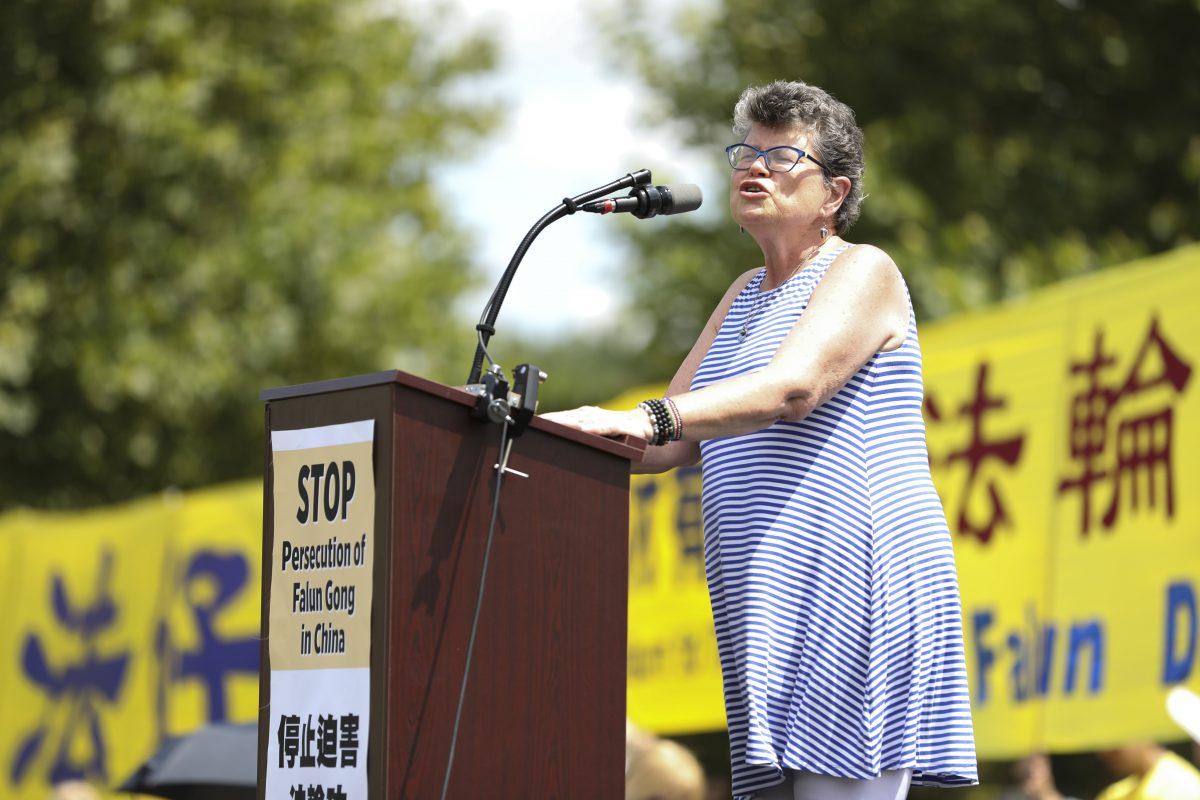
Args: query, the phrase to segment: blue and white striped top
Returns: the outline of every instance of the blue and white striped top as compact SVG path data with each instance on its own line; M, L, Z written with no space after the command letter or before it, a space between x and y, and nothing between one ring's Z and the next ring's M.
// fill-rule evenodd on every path
M910 302L909 333L900 349L875 354L838 393L800 422L780 422L754 433L702 442L705 561L723 675L735 797L744 798L782 781L784 768L862 780L892 769L911 768L914 785L956 786L976 783L977 777L954 557L942 506L931 481L922 414L923 386L915 316ZM766 269L754 277L736 298L692 382L693 389L764 368L804 310L813 290L843 247L822 256L772 292L759 293ZM743 342L738 335L749 316L749 331Z

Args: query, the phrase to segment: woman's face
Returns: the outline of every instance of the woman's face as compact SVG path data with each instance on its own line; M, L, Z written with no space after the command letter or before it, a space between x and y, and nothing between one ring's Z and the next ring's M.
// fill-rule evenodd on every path
M732 217L739 226L751 230L774 225L810 225L821 216L822 207L830 198L830 193L824 182L822 169L808 158L801 159L789 172L773 172L767 169L764 158L760 157L748 169L732 170L730 182L730 205ZM753 125L744 142L762 151L781 145L788 145L811 153L812 136L803 128L776 129Z

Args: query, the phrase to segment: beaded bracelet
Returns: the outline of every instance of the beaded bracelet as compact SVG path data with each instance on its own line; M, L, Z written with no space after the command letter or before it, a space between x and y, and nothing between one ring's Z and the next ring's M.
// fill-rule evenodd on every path
M646 413L651 425L651 436L647 442L652 445L658 445L661 434L657 418L649 401L643 401L636 406Z
M652 437L648 443L654 446L661 446L668 441L670 432L669 414L666 410L665 406L660 400L647 400L640 403L638 407L644 410L650 419L652 431Z
M651 413L655 437L651 444L661 446L670 440L673 426L671 417L664 403L659 399L645 401L644 407Z
M678 441L682 436L682 419L675 404L668 398L643 401L637 405L646 412L650 420L652 431L652 438L649 443L655 446L661 446L671 441Z
M664 397L664 402L668 407L672 415L674 423L674 428L671 440L676 441L682 439L683 433L683 423L681 415L674 401L669 397Z

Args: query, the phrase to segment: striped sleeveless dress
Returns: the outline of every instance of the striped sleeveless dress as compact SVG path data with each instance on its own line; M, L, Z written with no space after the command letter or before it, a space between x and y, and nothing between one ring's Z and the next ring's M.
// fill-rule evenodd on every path
M784 768L850 778L869 779L884 770L910 768L914 785L959 786L977 782L956 572L948 527L929 472L922 408L921 356L911 299L908 334L900 349L874 355L840 391L799 423L780 422L754 433L702 442L705 562L723 676L735 796L741 800L782 781ZM736 298L691 384L693 389L764 368L804 310L812 292L842 248L823 255L772 292L760 293L764 268ZM749 329L744 341L739 333L749 316Z

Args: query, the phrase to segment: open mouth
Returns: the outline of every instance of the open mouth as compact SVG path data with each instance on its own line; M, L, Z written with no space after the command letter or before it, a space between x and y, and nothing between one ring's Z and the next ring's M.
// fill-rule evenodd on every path
M764 196L767 192L765 188L759 183L751 181L745 181L739 187L739 195L752 197L757 196Z

